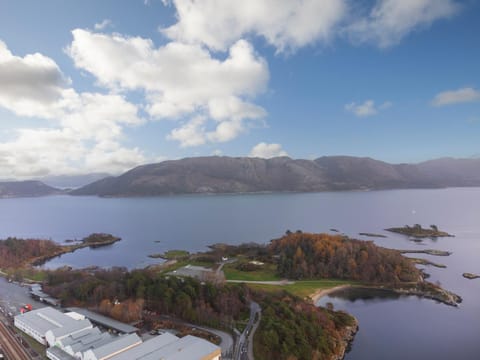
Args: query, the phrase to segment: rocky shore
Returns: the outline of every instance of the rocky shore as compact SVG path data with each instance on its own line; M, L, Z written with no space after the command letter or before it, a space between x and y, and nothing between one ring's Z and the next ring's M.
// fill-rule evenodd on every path
M471 280L474 279L480 278L480 275L475 274L471 273L463 273L462 275L463 277Z
M341 338L338 345L339 350L337 354L332 355L328 360L343 360L345 356L350 350L354 340L355 336L359 329L359 322L354 316L354 323L350 326L345 327L342 332Z

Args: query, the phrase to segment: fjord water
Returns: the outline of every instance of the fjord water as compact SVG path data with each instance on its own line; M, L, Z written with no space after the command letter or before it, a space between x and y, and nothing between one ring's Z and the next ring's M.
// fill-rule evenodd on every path
M170 249L205 250L207 245L220 242L235 244L246 242L266 242L283 234L287 229L314 232L328 232L332 227L350 236L365 239L359 232L381 233L389 237L370 239L383 246L400 249L436 249L452 251L449 257L420 256L447 265L446 269L426 267L432 281L464 297L459 309L414 297L357 299L353 301L338 297L323 298L320 303L332 302L336 309L345 309L360 320L360 330L346 359L480 359L480 280L467 280L462 277L463 272L480 273L480 188L454 188L433 190L403 190L301 194L222 195L210 196L206 195L144 198L107 198L63 196L0 200L0 238L11 236L26 238L50 238L59 242L69 239L79 239L93 232L107 232L122 237L122 241L105 248L85 249L53 259L45 266L54 267L65 265L82 267L90 265L140 267L159 261L148 258L148 254L163 252ZM440 229L455 234L454 238L427 239L420 243L414 242L404 236L384 232L384 228L416 223L424 225L436 224Z

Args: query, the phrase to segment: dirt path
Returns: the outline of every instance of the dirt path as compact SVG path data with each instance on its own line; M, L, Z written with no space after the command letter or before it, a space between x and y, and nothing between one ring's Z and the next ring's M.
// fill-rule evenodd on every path
M353 285L340 285L330 288L324 289L320 289L316 291L310 295L309 296L312 300L315 305L321 298L334 292L340 290L348 288L349 288Z

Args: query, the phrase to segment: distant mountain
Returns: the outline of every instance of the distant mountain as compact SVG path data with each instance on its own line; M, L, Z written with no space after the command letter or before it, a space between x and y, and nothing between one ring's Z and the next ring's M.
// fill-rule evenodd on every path
M25 197L34 197L50 195L59 194L63 191L47 185L39 181L30 180L28 181L16 181L0 182L0 198Z
M99 180L104 178L110 176L110 174L104 173L89 173L91 174L75 175L67 175L49 176L37 179L38 180L50 186L63 189L70 188L78 188Z
M362 158L343 156L335 156L323 157L313 160L292 159L287 157L279 157L270 159L219 157L214 156L183 159L139 166L117 177L108 177L70 192L74 195L124 196L151 196L167 194L211 193L286 192L310 192L334 190L357 190L411 188L435 188L451 186L480 186L480 159L439 159L417 164L390 164L369 158Z

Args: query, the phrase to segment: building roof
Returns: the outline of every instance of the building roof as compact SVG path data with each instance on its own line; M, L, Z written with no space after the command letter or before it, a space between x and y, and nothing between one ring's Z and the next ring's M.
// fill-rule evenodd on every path
M63 360L76 360L76 358L67 353L61 349L57 347L51 347L47 349L47 353L51 353L52 354L58 359Z
M91 350L95 355L96 359L100 359L105 357L122 351L134 346L141 344L142 340L140 338L137 334L129 334L127 335L120 336L102 346L96 348Z
M189 335L179 339L176 336L166 333L151 339L136 347L123 353L113 357L109 360L156 360L160 359L165 360L196 360L205 358L211 355L220 355L221 351L219 347L203 339Z
M146 356L171 343L179 340L178 336L168 333L163 334L150 339L135 347L123 353L116 355L109 360L133 360L142 359Z
M50 330L55 339L56 338L70 335L73 333L79 332L79 331L92 328L92 324L91 323L88 319L80 320L75 320L71 318L73 321L61 327L58 327Z
M83 315L89 319L93 322L104 327L115 330L122 333L128 334L137 332L138 330L137 328L110 318L88 310L82 308L72 307L67 310Z
M97 336L101 334L100 330L96 327L92 328L83 330L77 333L71 335L62 339L58 340L58 344L63 347L79 342L92 336Z
M55 329L69 326L77 321L68 316L61 312L51 307L47 307L39 309L33 310L20 315L16 315L14 318L22 322L27 326L33 329L41 334L45 334L47 331Z
M99 348L113 341L114 341L114 337L107 333L101 333L97 335L92 335L86 338L80 340L65 347L65 349L70 351L75 354L76 353L83 353L91 349Z

